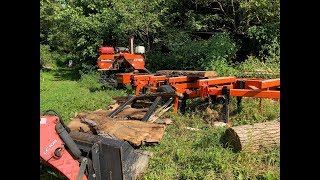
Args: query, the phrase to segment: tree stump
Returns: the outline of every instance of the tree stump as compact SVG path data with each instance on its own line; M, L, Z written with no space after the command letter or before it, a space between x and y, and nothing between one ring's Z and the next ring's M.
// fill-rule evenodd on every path
M274 146L280 144L280 119L261 123L256 123L252 125L245 125L228 128L222 138L222 142L225 146L230 147L235 151L248 150L256 151L260 149Z

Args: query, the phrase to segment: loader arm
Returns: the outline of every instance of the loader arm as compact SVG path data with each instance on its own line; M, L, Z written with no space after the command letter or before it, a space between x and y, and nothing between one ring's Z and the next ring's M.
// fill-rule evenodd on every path
M58 115L44 115L40 116L40 162L44 164L52 167L68 179L73 180L84 180L88 179L93 180L106 180L117 179L121 180L126 179L137 179L147 167L150 155L147 152L133 148L128 142L124 141L107 138L96 135L74 131L67 131L68 127L63 124L62 118Z
M51 166L67 178L72 180L77 179L80 171L80 164L78 160L74 159L71 155L66 149L65 144L58 134L55 130L57 123L60 123L59 117L55 116L40 116L40 156L41 160L45 162ZM81 179L86 180L87 178L84 174Z

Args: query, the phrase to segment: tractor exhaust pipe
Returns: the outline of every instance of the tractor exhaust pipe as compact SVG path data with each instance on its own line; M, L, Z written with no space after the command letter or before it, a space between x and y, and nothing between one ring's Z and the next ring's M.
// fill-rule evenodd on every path
M133 41L134 39L132 35L130 38L130 53L133 54L134 54Z

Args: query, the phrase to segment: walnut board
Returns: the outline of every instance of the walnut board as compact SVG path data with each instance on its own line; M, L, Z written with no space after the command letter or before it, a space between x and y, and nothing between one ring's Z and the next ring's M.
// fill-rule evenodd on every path
M115 117L110 119L107 115L113 110L99 110L91 112L83 112L77 113L76 117L72 118L71 122L67 126L72 130L80 131L88 133L96 133L101 136L106 137L123 140L127 141L134 146L139 146L145 143L159 143L164 135L165 125L153 123L138 121L143 117L147 110L147 108L132 108L128 106ZM131 119L137 119L135 120L129 120Z

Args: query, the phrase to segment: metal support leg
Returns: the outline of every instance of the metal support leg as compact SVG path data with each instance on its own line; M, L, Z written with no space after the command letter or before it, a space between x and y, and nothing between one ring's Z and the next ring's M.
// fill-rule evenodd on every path
M178 104L180 104L178 106L179 110L183 115L186 111L186 101L187 99L186 98L182 98L181 101L180 99Z
M117 108L108 115L107 117L111 117L111 118L118 114L121 110L122 111L125 106L132 102L135 98L135 96L130 96L128 99Z
M215 95L211 95L210 98L211 103L213 104L217 103L217 96Z
M237 97L237 111L239 114L242 110L242 97Z
M93 166L93 168L95 172L94 177L95 175L96 180L101 180L101 172L100 172L101 170L99 154L100 154L100 149L99 144L95 143L94 144L92 147L92 151L91 149L92 154Z
M243 107L242 106L242 97L237 97L237 112L240 113L241 112ZM239 81L239 89L244 89L245 87L244 81Z
M176 114L178 110L179 99L180 98L176 97L174 99L174 113Z
M222 93L224 100L223 105L223 109L224 121L225 123L229 123L229 111L230 95L230 89L227 88L227 86L224 86L222 89Z
M142 121L146 121L145 122L150 118L151 114L152 114L159 103L161 99L161 96L158 96L154 101L152 105L151 105L146 113L143 118Z
M87 166L88 160L88 158L83 157L81 163L79 172L77 178L77 180L81 180L84 178L82 177L86 175L84 174Z
M217 102L217 96L215 95L211 95L209 98L209 107L213 107L214 108L216 106Z

